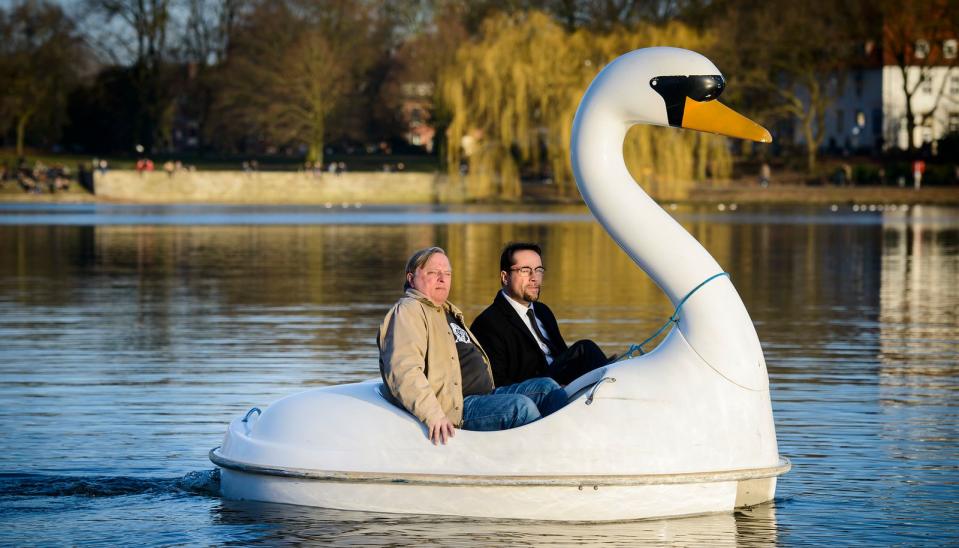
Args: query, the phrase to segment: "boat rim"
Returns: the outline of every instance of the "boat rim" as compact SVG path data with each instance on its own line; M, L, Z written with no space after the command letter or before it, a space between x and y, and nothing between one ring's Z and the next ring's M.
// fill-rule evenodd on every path
M218 454L219 446L210 450L209 457L212 463L222 468L245 473L324 482L421 485L456 486L561 486L580 487L658 485L704 483L756 480L779 476L789 471L793 465L787 457L779 456L777 466L704 472L691 472L666 474L622 475L563 475L511 476L408 473L386 473L351 471L337 471L279 467L241 462Z

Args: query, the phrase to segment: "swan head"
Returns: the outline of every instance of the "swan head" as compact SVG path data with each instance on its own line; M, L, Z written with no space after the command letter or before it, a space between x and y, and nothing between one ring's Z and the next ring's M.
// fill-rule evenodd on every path
M615 116L626 121L627 125L646 124L690 129L767 143L773 140L766 129L717 101L725 87L725 80L718 68L705 56L689 50L670 47L653 47L633 51L614 60L597 76L587 93L596 92L603 97L604 102L616 110Z

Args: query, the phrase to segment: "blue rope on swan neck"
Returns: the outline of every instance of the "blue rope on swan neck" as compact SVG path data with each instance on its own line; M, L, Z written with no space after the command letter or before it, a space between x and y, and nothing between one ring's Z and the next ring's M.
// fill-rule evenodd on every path
M684 303L698 290L714 279L723 276L730 277L729 272L720 272L709 277L687 293L680 301L676 307L673 313L661 327L656 332L641 343L637 345L633 345L621 356L615 361L619 361L633 357L637 351L641 356L645 354L643 347L662 333L666 329L679 322L679 313Z

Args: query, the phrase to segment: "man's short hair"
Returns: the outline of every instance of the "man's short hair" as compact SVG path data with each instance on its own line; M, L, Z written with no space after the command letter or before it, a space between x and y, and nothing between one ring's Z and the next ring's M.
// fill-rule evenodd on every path
M415 270L422 268L435 253L446 255L446 252L442 248L433 246L416 251L408 260L404 276L404 291L412 287L407 275L410 274L415 274Z
M533 251L542 257L542 251L540 246L534 243L524 242L509 242L504 248L501 255L500 264L501 271L509 272L511 268L515 263L513 260L513 255L518 251L528 250Z

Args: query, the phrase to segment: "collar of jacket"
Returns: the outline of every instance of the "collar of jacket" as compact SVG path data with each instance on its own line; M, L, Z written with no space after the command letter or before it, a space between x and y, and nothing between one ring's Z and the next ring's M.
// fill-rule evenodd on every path
M427 306L437 310L447 310L453 314L458 319L462 322L464 321L463 314L457 307L447 300L441 307L437 305L424 294L413 288L408 288L406 291L405 296L416 300Z

